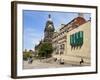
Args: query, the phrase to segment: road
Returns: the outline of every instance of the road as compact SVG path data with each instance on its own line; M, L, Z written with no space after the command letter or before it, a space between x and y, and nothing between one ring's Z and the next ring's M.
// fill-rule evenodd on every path
M23 64L23 68L26 69L34 69L38 68L36 69L41 68L51 68L64 67L69 67L73 65L67 64L61 64L58 62L56 62L52 60L47 60L49 59L45 60L47 59L42 60L36 59L35 61L34 59L32 63L28 63L28 61L24 61Z

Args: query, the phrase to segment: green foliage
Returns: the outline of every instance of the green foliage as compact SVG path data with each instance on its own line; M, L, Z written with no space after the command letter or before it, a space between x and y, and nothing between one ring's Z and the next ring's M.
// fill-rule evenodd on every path
M46 58L51 57L51 53L53 52L53 48L51 43L47 42L45 42L41 44L39 48L38 56L41 57L45 57Z
M30 52L23 52L23 59L26 60L30 57L32 57L32 53Z

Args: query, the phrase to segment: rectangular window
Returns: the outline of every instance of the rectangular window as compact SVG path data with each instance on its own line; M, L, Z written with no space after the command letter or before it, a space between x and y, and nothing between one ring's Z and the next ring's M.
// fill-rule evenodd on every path
M70 35L70 45L73 46L82 46L83 42L83 31L80 31L74 34Z
M72 47L74 44L74 33L72 36Z
M76 32L75 35L75 46L77 46L77 41L78 43L77 38L78 40L77 34Z
M83 43L83 31L80 31L80 42L81 40L80 45L84 44Z
M74 44L75 46L75 34L73 34Z
M72 35L70 35L70 44L71 46L73 42L72 39Z
M70 35L70 46L72 43L72 35Z
M83 38L83 31L80 31L80 37Z

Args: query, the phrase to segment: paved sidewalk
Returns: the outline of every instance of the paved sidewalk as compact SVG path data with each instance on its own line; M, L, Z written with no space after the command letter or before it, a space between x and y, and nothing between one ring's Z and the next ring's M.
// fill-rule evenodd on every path
M34 69L39 68L51 68L64 67L68 67L73 65L65 64L59 64L58 62L50 61L49 61L45 59L46 60L40 60L42 61L38 60L33 60L33 62L32 63L28 63L28 61L24 61L23 64L23 68L26 69L33 69L36 68Z
M32 63L28 63L28 61L24 61L23 64L23 68L26 69L34 69L38 68L36 69L43 68L54 68L67 67L77 67L81 66L79 67L84 66L88 66L90 65L85 63L80 65L80 63L79 62L71 61L64 62L64 64L60 64L58 61L54 61L54 58L47 58L49 59L44 59L38 60L40 59L34 59Z

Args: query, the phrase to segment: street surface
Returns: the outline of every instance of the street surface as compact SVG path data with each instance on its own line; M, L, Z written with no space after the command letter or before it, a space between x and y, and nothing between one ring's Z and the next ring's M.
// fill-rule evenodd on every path
M28 61L25 61L23 62L23 67L24 69L36 69L36 68L39 69L39 68L59 68L59 67L70 67L73 66L72 64L67 64L68 63L60 64L58 61L55 61L51 59L42 59L43 60L35 59L35 60L34 59L32 63L29 63ZM75 66L75 65L74 66ZM77 65L76 65L77 66ZM79 66L79 65L78 66Z

